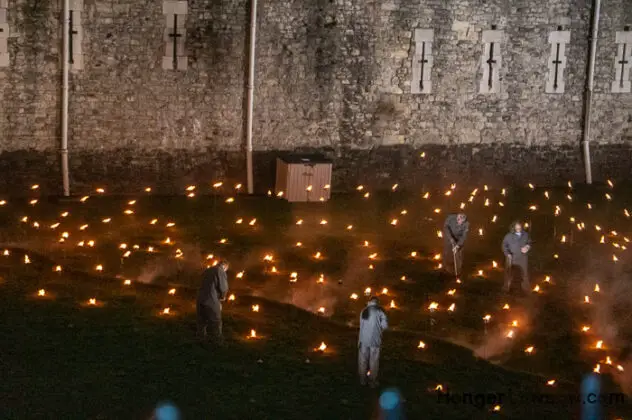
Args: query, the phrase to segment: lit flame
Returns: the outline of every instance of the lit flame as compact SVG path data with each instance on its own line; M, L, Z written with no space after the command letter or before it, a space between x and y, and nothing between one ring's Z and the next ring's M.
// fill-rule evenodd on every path
M598 349L602 349L603 347L603 340L598 340L595 345L595 348Z
M525 353L529 354L533 353L534 349L534 346L529 346L524 350L525 352Z
M506 302L502 309L504 310L508 310L510 309L510 305L507 303Z
M252 304L251 308L253 312L259 312L259 305L257 304L253 305Z
M232 294L230 296L229 294L228 301L235 301L235 296L236 295Z
M582 328L582 332L587 332L592 328L589 326L583 326Z
M38 292L38 296L45 296L46 292L45 289L40 289Z
M131 285L131 280L127 279L124 281L124 285L127 285L125 286Z
M251 338L256 338L257 336L256 331L253 329L251 329L250 334L248 337Z
M317 350L321 352L323 352L327 349L327 345L323 342L321 342L320 346L315 350Z
M391 300L389 307L393 309L396 308L396 305L394 300Z
M454 312L455 308L455 303L452 303L448 308L447 310L450 312Z
M88 302L89 305L96 305L96 298L90 298Z
M432 302L428 307L429 310L432 311L437 310L439 306L440 305L436 302Z
M170 295L174 295L176 294L176 290L177 289L173 288L169 290L168 293Z
M599 284L595 284L594 291L595 292L600 292L600 289Z
M547 385L551 386L555 385L556 381L555 379L552 379L547 381Z
M103 266L99 264L99 266L98 264L95 268L96 271L101 271L103 270Z
M356 293L352 293L350 296L350 299L356 300L358 299L358 295Z
M426 348L426 344L422 341L419 341L419 343L417 347L419 349L424 349Z
M165 307L162 311L162 314L167 315L170 313L170 309L169 307Z
M483 319L486 323L490 321L491 320L491 316L490 314L486 314L483 318Z
M584 303L590 303L590 299L589 296L585 295L587 296L584 296Z

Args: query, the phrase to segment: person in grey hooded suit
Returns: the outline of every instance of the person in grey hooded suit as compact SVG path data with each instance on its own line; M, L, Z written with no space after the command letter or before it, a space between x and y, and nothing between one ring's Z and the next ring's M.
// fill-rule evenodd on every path
M469 227L469 223L464 213L449 214L445 220L442 234L444 243L442 260L444 270L449 274L457 276L460 274L463 260L463 247L468 235Z
M222 326L222 306L221 302L225 300L228 289L228 285L226 272L230 264L226 261L221 261L216 265L207 269L203 272L202 281L198 294L197 303L197 327L198 337L202 342L206 343L209 337L213 344L219 345L223 343Z
M514 275L517 271L522 278L521 286L524 292L530 291L530 285L528 271L528 254L531 248L531 240L528 233L523 230L522 223L517 221L511 224L510 232L505 235L502 244L502 249L506 259L505 268L505 282L503 288L503 292L507 292L511 289L511 284L514 279Z
M382 334L384 330L388 328L388 324L386 315L380 306L377 297L372 297L361 313L360 320L360 325L358 346L359 350L358 355L358 366L361 385L366 385L368 376L370 386L375 388L378 384L379 362L382 340Z

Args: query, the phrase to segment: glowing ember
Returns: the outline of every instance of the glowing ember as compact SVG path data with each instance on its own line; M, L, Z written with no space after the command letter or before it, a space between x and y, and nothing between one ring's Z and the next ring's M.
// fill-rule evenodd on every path
M595 345L595 348L598 349L602 349L603 347L603 340L598 340Z
M495 405L492 410L495 412L499 412L501 410L501 406L499 405Z
M358 299L358 295L356 293L352 293L350 296L350 299L356 300Z
M447 310L450 312L454 312L455 308L455 303L452 303L448 308Z
M38 292L38 296L45 296L46 294L46 293L45 289L40 289Z
M257 304L253 305L252 304L251 308L253 312L259 312L259 305Z
M525 353L529 354L533 353L534 349L534 346L529 346L524 350L525 352Z
M176 294L176 290L177 289L173 288L169 290L168 293L170 295L174 295Z
M509 330L506 335L507 338L513 338L514 336L514 330Z
M456 291L456 289L451 289L446 293L451 296L455 295Z
M124 285L127 285L125 286L131 285L131 280L127 279L124 281Z
M434 311L438 309L439 305L437 302L432 302L428 307L428 308L430 311Z
M25 254L24 257L24 264L30 264L31 262L28 255Z
M595 284L594 291L595 292L600 292L600 289L599 284Z
M162 314L167 315L170 313L170 309L171 308L167 307L162 310Z
M491 320L491 316L490 314L486 314L483 318L483 320L487 323Z
M419 349L424 349L426 348L426 344L422 341L419 341L419 343L417 347Z
M61 272L62 271L62 267L61 265L57 265L55 268L56 273L57 272Z
M507 302L503 307L502 309L505 310L509 310L510 308L510 306Z
M95 268L96 271L101 271L103 270L103 266L99 264L99 266L98 264Z
M236 295L232 294L230 296L229 294L228 301L235 301L235 296Z
M257 338L257 335L255 330L253 329L251 329L250 333L251 334L247 337L252 339Z
M600 373L600 364L596 364L595 368L593 370L594 373Z
M320 307L318 310L319 313L324 314L325 312L325 307Z
M391 300L389 307L393 309L396 308L396 305L394 300Z
M583 326L582 328L582 332L587 332L592 328L589 326Z
M547 385L551 386L555 385L556 381L555 379L552 379L547 381Z
M89 305L96 305L97 301L96 302L96 298L90 298L88 302Z
M368 296L371 294L371 290L373 290L369 287L367 287L364 292L365 295Z
M323 342L321 342L320 346L315 350L322 352L323 352L327 349L327 345Z

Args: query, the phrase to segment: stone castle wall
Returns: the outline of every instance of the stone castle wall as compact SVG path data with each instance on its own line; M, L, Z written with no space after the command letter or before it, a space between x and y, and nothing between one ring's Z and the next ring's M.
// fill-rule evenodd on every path
M414 186L442 180L476 180L560 182L583 177L580 147L586 66L589 48L591 1L581 0L281 0L259 2L254 127L255 168L258 190L265 190L273 184L274 158L281 150L320 150L334 159L334 189L345 189L361 182L383 186L395 184ZM247 74L249 7L248 0L188 0L185 28L186 70L163 70L166 40L162 0L72 0L80 6L82 68L70 74L70 161L73 192L103 183L121 191L136 191L143 185L161 186L164 191L181 191L184 185L224 179L244 182L244 104ZM61 0L0 0L0 9L6 6L9 63L0 69L0 191L37 182L58 193L61 90ZM631 0L610 0L602 4L595 79L592 144L595 179L632 175L632 93L611 93L611 83L615 78L615 33L632 24ZM480 94L482 32L493 28L503 32L499 93ZM431 94L411 94L416 27L434 30ZM547 36L559 27L570 32L564 72L565 91L561 94L545 93L551 46Z

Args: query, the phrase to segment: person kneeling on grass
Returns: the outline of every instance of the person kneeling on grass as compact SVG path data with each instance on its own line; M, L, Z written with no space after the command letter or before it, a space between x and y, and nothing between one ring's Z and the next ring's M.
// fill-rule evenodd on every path
M387 318L385 313L379 305L379 301L377 297L371 297L367 305L361 312L358 348L358 362L360 381L363 386L367 384L367 378L368 376L370 386L374 388L378 385L379 362L383 331L388 328Z

